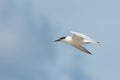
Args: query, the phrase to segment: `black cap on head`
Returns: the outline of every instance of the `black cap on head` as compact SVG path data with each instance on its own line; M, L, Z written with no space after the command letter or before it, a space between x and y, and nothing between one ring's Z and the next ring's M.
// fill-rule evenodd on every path
M61 40L66 38L66 36L60 38L59 39L54 41L54 42L61 41Z

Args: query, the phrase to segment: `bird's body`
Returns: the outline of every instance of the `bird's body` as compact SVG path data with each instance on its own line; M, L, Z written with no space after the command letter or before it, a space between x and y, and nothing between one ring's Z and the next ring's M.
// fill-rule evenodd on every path
M70 32L74 35L70 36L62 37L59 39L54 41L56 42L57 41L61 41L71 45L80 50L86 53L91 54L93 53L90 52L82 46L83 44L96 43L94 44L98 43L100 43L93 40L89 37L83 34L76 32Z

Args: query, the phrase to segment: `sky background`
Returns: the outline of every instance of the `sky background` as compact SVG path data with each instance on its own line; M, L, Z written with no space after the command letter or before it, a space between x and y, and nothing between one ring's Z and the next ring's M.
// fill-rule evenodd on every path
M0 0L0 80L120 80L120 55L119 51L120 47L119 48L120 42L119 44L120 38L119 36L120 32L120 9L119 0ZM89 36L95 40L102 43L99 45L89 44L84 46L94 54L92 55L84 54L84 53L66 44L62 43L54 43L54 40L67 35L71 35L70 31L75 31L83 33Z

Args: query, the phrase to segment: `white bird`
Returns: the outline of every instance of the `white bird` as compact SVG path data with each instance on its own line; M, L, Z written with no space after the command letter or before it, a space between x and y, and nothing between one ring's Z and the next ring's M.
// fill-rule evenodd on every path
M74 35L70 36L66 36L62 37L57 40L54 41L56 42L61 41L71 45L80 50L86 53L91 54L93 54L81 45L83 45L83 44L96 43L94 44L100 43L93 40L89 37L81 33L75 32L70 32Z

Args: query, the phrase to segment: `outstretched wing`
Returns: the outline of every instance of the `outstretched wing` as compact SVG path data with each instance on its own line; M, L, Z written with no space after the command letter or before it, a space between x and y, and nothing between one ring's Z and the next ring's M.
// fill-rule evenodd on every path
M70 32L73 34L72 39L77 40L79 40L83 43L97 43L94 41L89 37L81 33L75 32Z
M87 49L80 45L73 45L74 47L86 53L91 54L93 54L87 50Z
M70 32L74 35L72 35L72 38L75 44L76 43L79 44L77 43L82 44L84 43L84 38L77 32Z
M73 34L73 38L76 37L83 39L91 40L91 38L81 33L75 32L70 32Z

